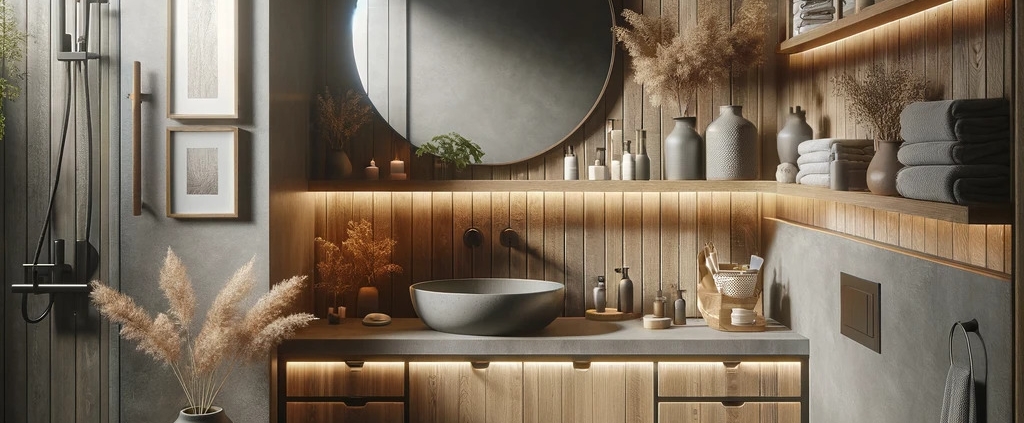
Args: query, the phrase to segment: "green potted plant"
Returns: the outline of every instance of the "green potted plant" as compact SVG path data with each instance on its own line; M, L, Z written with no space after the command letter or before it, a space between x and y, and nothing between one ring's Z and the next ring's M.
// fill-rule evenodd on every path
M23 47L26 36L18 27L15 14L6 3L6 1L0 0L0 62L2 62L2 72L0 72L0 140L5 137L5 123L4 102L8 100L14 100L21 94L18 86L12 84L11 79L15 78L22 79L24 75L17 66L24 54Z
M352 165L346 150L347 144L371 118L370 105L366 103L365 96L349 89L344 96L339 98L334 97L328 86L323 93L317 95L317 127L321 144L325 146L325 176L329 179L341 179L349 177L352 172Z
M482 158L485 154L479 145L455 132L435 136L428 142L419 147L416 153L418 157L428 154L435 156L439 161L440 180L450 177L450 166L454 165L456 171L462 171L470 164L480 164Z

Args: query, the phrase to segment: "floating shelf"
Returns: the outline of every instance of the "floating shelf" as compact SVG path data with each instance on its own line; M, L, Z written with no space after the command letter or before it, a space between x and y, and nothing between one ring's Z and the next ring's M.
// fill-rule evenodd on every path
M895 212L957 223L980 224L1010 224L1013 220L1013 204L999 204L976 206L969 206L876 195L865 192L835 191L825 188L794 184L778 184L776 194L836 202L879 210Z
M806 51L886 24L950 1L946 0L876 0L876 4L868 7L857 13L829 23L824 24L805 33L794 36L782 42L778 52L784 54L791 54Z
M514 191L587 192L774 192L778 183L771 181L581 181L546 180L468 180L424 181L409 180L405 181L309 181L309 191L339 191L354 192L377 191L423 191L460 192L483 191L497 192Z

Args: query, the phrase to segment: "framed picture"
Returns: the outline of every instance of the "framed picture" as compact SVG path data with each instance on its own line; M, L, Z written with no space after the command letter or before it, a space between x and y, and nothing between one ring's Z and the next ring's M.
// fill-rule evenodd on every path
M234 127L196 127L171 127L167 128L166 175L166 209L168 217L179 218L238 218L238 129Z
M174 119L232 119L238 117L238 7L237 0L168 0L168 64L167 79L168 117Z

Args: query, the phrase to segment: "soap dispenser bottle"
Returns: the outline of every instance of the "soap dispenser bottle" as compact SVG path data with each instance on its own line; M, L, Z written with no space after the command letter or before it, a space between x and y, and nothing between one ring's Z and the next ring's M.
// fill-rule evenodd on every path
M564 158L564 180L579 180L578 165L578 160L576 156L574 151L573 146L569 146Z
M625 181L628 180L634 180L635 172L635 167L634 156L630 150L632 141L627 140L623 151L622 160L622 175L621 179Z
M606 290L606 282L604 276L597 276L597 285L593 291L594 297L595 311L599 313L604 313L606 310L607 301Z
M614 272L622 274L622 278L619 283L618 292L618 311L624 313L633 313L633 284L628 275L628 267L623 266L622 268L616 268Z
M674 304L673 325L686 325L686 302L684 298L685 289L679 289L677 292L678 296Z
M660 289L658 289L653 304L653 317L658 318L665 318L665 313L666 298L663 294L663 291Z

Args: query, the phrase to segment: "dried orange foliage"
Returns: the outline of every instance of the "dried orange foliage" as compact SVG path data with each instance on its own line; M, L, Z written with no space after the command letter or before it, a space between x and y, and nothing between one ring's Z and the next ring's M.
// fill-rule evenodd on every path
M317 103L318 107L317 122L320 137L324 144L335 150L343 150L348 140L355 136L359 129L371 120L371 106L365 102L365 96L358 93L353 90L348 90L342 98L338 99L333 96L329 88L325 88L324 93L317 95Z
M372 224L363 218L358 222L348 221L347 237L340 248L332 242L319 237L314 240L320 248L321 258L317 264L320 280L315 286L334 295L335 306L337 304L337 296L349 291L358 284L366 286L372 285L377 278L403 272L402 268L390 261L397 242L389 237L374 239Z
M239 311L239 304L249 296L254 284L253 269L255 258L236 272L215 299L198 336L192 337L192 322L196 307L196 296L185 266L169 248L160 275L159 285L169 304L168 313L159 313L154 319L130 297L97 281L92 282L91 300L103 316L120 326L123 339L138 341L138 349L170 367L185 392L191 410L198 414L208 412L228 377L237 365L245 361L255 361L265 358L268 351L300 328L305 326L315 317L306 313L286 314L295 300L300 296L305 285L305 276L297 276L277 284L244 314Z

